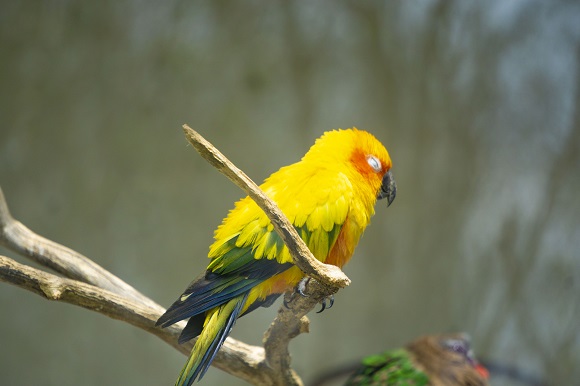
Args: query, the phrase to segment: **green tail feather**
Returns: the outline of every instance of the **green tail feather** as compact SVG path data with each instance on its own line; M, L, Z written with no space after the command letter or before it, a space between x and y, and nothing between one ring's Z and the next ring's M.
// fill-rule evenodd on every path
M232 299L226 303L212 310L208 311L206 318L206 324L202 332L195 343L191 353L176 382L175 386L189 386L196 380L201 380L230 332L244 305L248 294L247 293Z

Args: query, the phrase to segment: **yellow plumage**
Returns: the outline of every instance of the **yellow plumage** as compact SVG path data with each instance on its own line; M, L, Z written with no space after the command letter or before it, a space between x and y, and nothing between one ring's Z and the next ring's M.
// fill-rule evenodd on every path
M274 173L261 185L262 190L273 199L297 230L315 257L321 261L341 267L350 259L355 247L374 212L376 198L388 197L389 204L394 198L395 186L390 174L391 162L388 152L371 134L354 128L328 132L318 139L300 162L284 167ZM202 332L177 383L189 385L197 378L201 378L238 317L261 305L269 305L274 298L296 286L304 275L292 262L290 254L263 211L247 196L238 202L214 233L215 240L207 254L211 260L205 275L195 280L159 320L158 325L167 326L180 320L192 317L182 335L182 340L189 339Z

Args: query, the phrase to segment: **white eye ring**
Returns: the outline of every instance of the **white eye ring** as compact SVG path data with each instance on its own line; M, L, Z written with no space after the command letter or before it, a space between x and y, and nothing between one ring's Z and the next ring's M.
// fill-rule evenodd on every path
M377 172L377 173L382 171L382 165L380 160L376 157L372 155L368 155L367 157L367 161L368 163L375 172Z

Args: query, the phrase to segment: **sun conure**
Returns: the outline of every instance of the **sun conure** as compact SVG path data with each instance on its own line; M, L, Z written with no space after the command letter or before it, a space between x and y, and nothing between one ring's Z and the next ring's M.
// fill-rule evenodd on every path
M422 337L410 343L404 348L398 349L367 357L363 360L359 369L350 377L344 386L488 386L488 371L477 362L470 347L469 337L464 333L455 334L435 335Z
M248 196L238 201L215 232L208 256L211 260L205 272L191 283L184 292L158 320L157 325L165 327L184 319L190 318L178 341L182 343L200 335L175 385L187 385L202 378L231 330L237 318L261 306L269 306L281 294L294 288L305 275L294 264L289 252L266 215ZM350 259L359 240L374 213L374 205L377 199L385 198L389 206L396 196L396 186L391 173L391 160L385 147L370 133L353 129L330 131L321 136L299 162L283 167L265 180L260 188L276 203L296 229L315 257L323 262L341 267Z

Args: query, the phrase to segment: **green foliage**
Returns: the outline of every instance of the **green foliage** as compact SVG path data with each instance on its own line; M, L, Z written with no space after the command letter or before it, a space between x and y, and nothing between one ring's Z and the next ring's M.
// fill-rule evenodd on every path
M345 385L350 386L376 386L380 385L391 386L425 386L429 384L429 380L426 374L416 368L410 358L407 351L403 349L390 351L380 354L367 357L363 359L361 369L350 378Z

